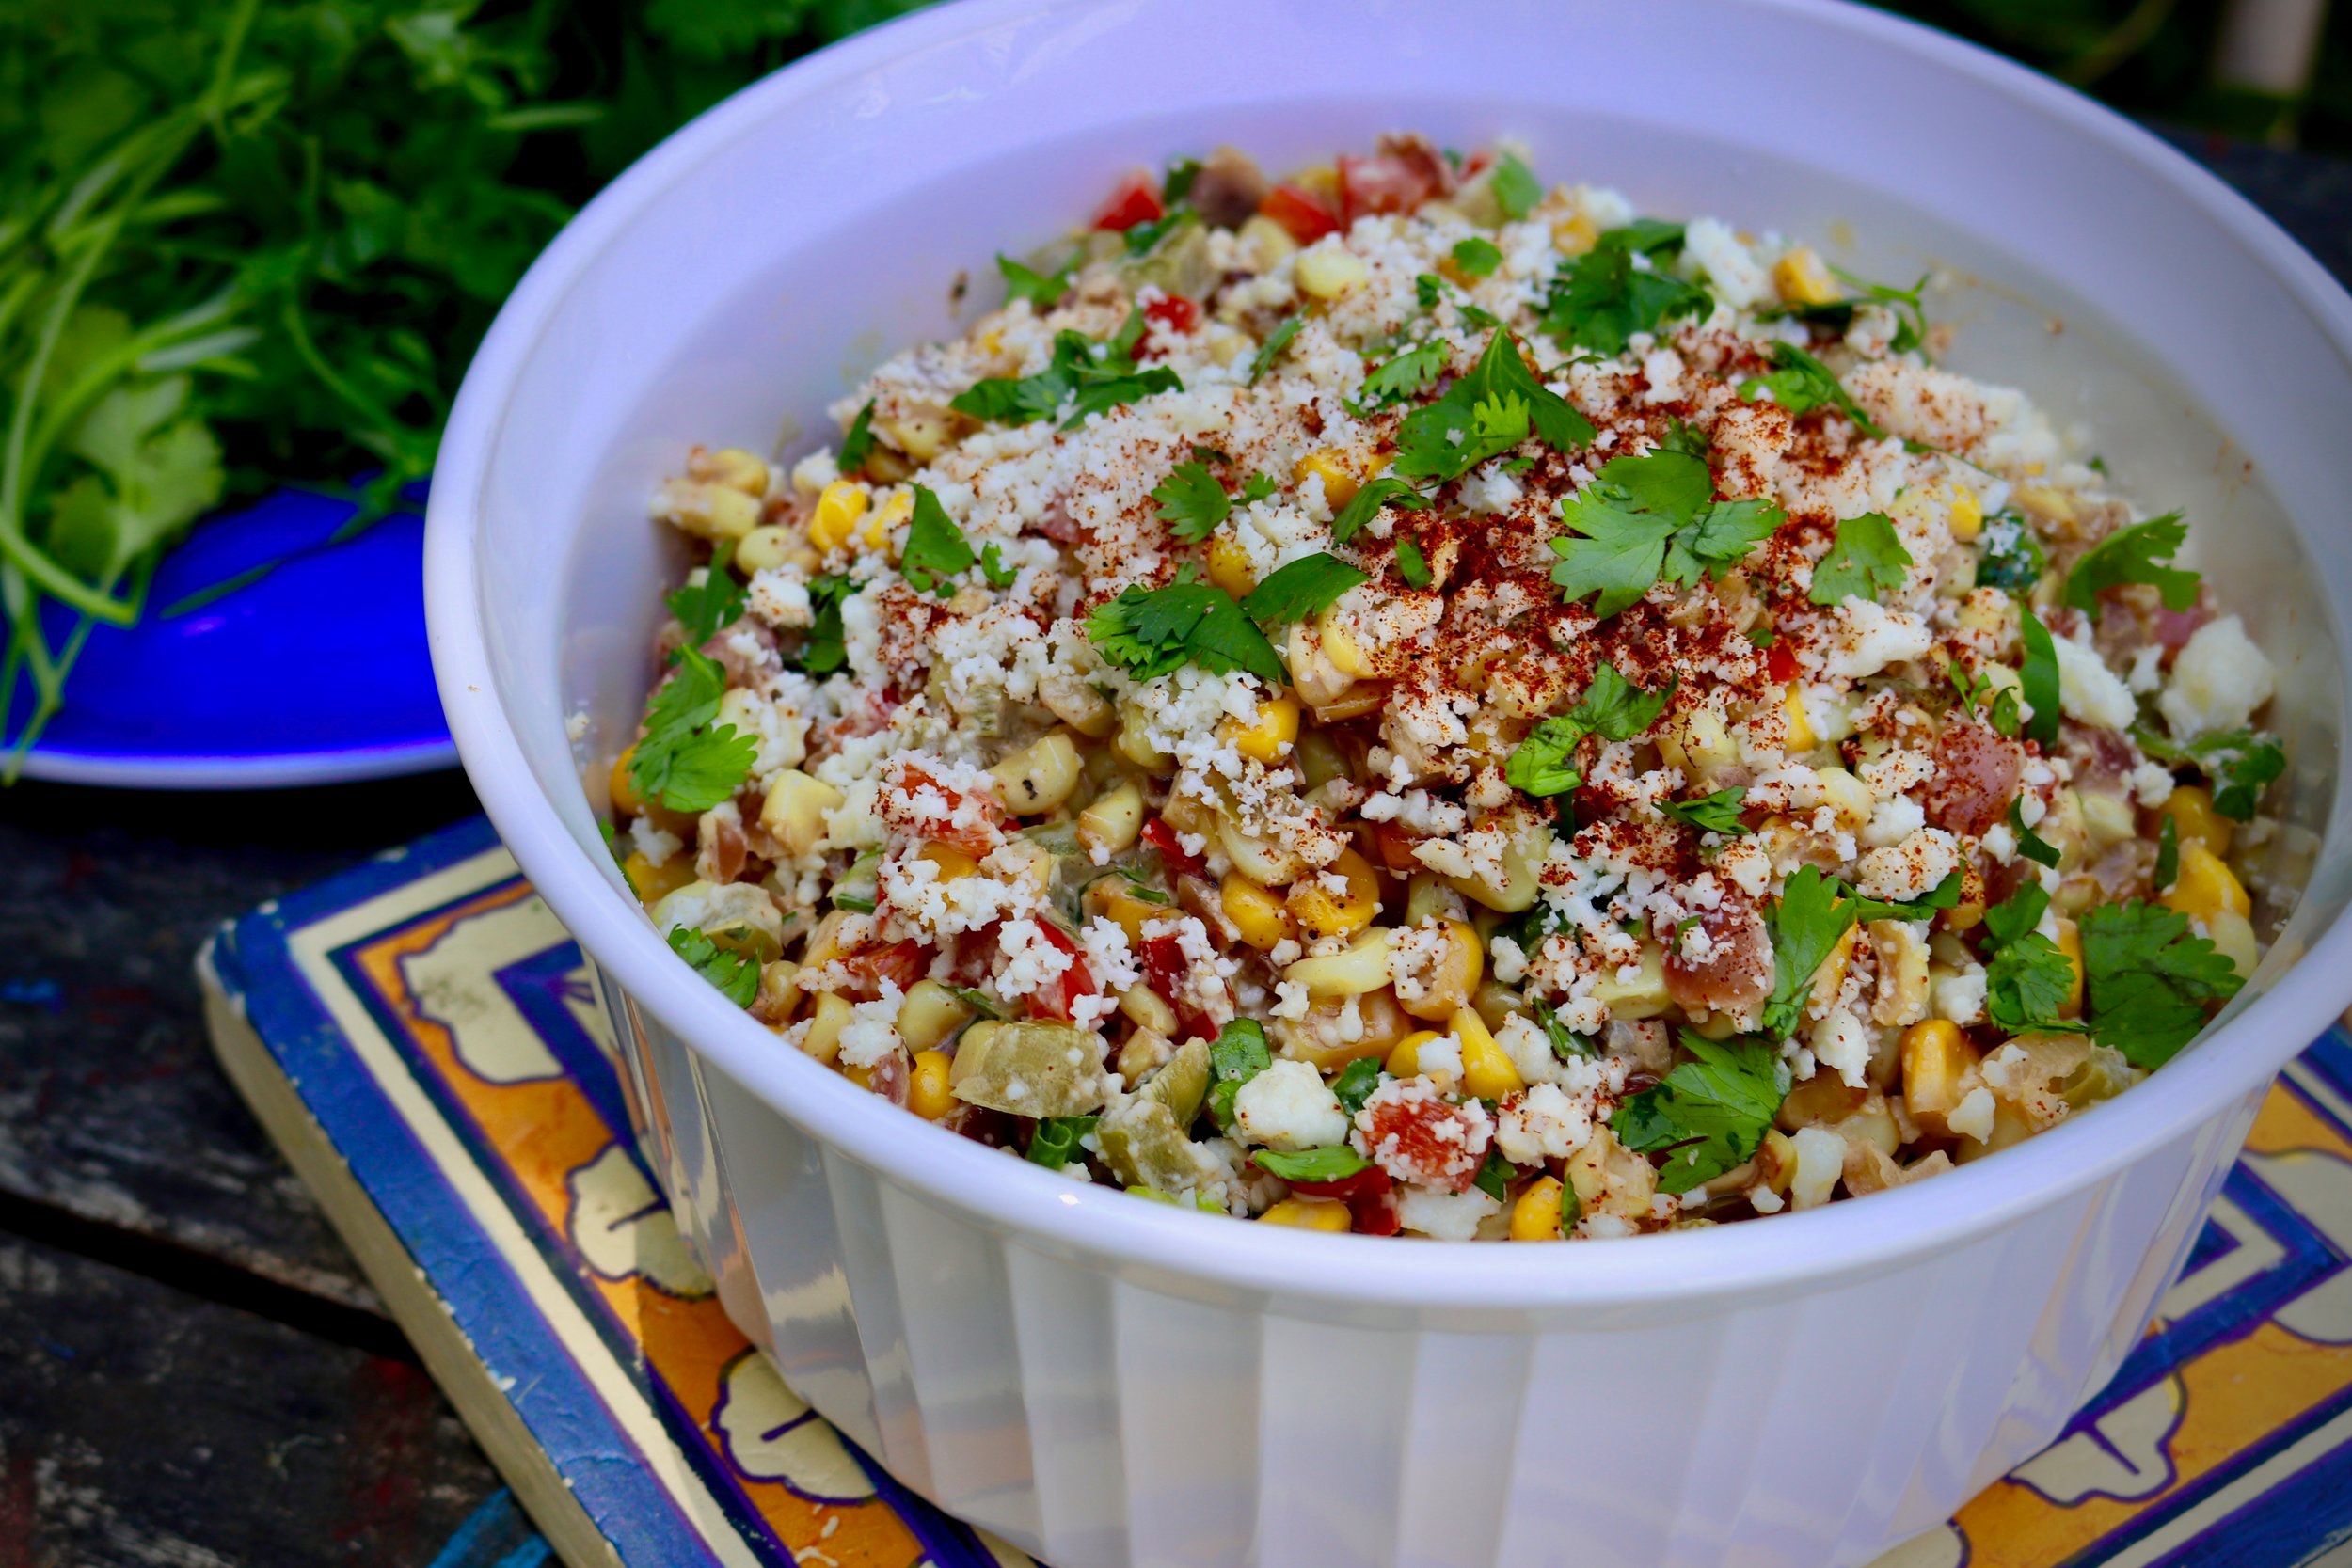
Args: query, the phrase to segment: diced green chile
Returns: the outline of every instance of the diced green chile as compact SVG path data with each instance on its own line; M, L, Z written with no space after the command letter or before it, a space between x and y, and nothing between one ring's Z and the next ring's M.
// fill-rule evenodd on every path
M1100 1034L1067 1023L1025 1021L971 1028L960 1042L951 1072L951 1092L965 1102L1012 1115L1036 1117L1082 1116L1099 1110L1106 1098L1105 1042Z

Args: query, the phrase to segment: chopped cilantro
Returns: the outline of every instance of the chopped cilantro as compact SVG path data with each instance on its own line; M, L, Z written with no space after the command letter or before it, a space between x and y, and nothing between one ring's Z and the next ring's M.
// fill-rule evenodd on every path
M2073 962L2052 939L2036 929L2051 899L2038 882L2027 881L2006 902L1987 910L1983 924L1994 947L1986 967L1986 1010L1994 1022L2008 1032L2078 1032L2082 1026L2060 1016L2071 998L2075 978Z
M1753 646L1759 649L1770 649L1776 640L1776 631L1770 626L1760 626L1746 629L1745 635Z
M1518 1168L1502 1156L1499 1150L1490 1146L1486 1160L1473 1180L1473 1187L1499 1202L1505 1198L1510 1182L1518 1177Z
M721 947L707 933L679 926L667 932L668 947L738 1007L748 1006L757 996L761 967L755 958Z
M807 674L821 676L838 671L846 662L847 653L842 603L861 586L843 574L830 574L812 578L808 586L812 613L811 625L803 636L798 665Z
M1676 318L1704 319L1712 309L1712 297L1705 288L1636 261L1680 250L1684 231L1680 226L1643 220L1600 233L1592 249L1564 265L1550 285L1541 321L1542 331L1566 348L1590 350L1608 357L1623 353L1632 334L1655 332Z
M1263 472L1253 472L1244 483L1239 498L1240 503L1245 505L1267 499L1275 493L1278 487L1276 481Z
M1678 1066L1655 1086L1630 1097L1612 1117L1610 1127L1621 1144L1637 1153L1668 1155L1657 1177L1661 1191L1671 1194L1686 1193L1744 1164L1755 1154L1789 1088L1791 1070L1770 1043L1749 1038L1718 1043L1685 1029L1678 1043L1692 1059Z
M1655 805L1661 815L1702 832L1710 832L1729 836L1742 835L1750 832L1739 815L1745 792L1744 787L1730 787L1690 800L1660 800Z
M1183 580L1153 590L1133 584L1087 618L1088 635L1105 657L1140 681L1168 673L1189 662L1217 673L1247 672L1272 686L1280 683L1284 668L1271 644L1244 609L1223 591L1206 584Z
M2247 728L2203 736L2183 748L2144 728L2136 728L2135 737L2147 753L2169 764L2186 763L2199 768L2212 784L2215 810L2239 822L2250 821L2267 786L2282 776L2285 768L2285 752L2274 736Z
M875 404L869 400L853 418L844 436L837 460L837 468L845 476L857 474L866 462L874 443L871 423Z
M1052 309L1068 291L1080 262L1082 253L1075 253L1052 274L1041 273L1000 253L996 258L996 265L1006 283L1008 302L1025 298L1041 312Z
M2177 879L2179 852L2177 819L2168 813L2163 818L2159 832L2158 850L2151 879L2152 890L2160 894L2169 889Z
M1080 1140L1093 1132L1099 1123L1099 1117L1089 1115L1042 1117L1036 1126L1027 1152L1028 1160L1049 1169L1061 1170L1074 1158L1084 1157Z
M1431 340L1405 346L1367 372L1358 397L1345 405L1359 418L1410 399L1432 387L1447 366L1447 347L1442 341Z
M685 630L686 644L698 647L741 616L747 595L727 566L733 550L733 541L722 541L716 548L702 582L682 587L666 595L667 606Z
M1817 605L1835 606L1851 597L1877 601L1881 594L1900 588L1914 559L1900 542L1890 520L1883 514L1868 513L1838 521L1834 545L1815 568L1809 598Z
M1349 1063L1330 1083L1331 1090L1351 1117L1378 1086L1382 1074L1378 1058L1360 1057Z
M1250 359L1247 379L1248 384L1255 385L1272 367L1304 325L1306 318L1303 312L1295 312L1278 325L1260 346Z
M1999 588L2013 594L2023 594L2038 583L2046 566L2046 555L2022 515L2006 511L1986 521L1981 537L1985 541L1974 578L1976 586Z
M1805 350L1785 341L1772 344L1772 356L1776 368L1763 376L1750 378L1740 385L1739 395L1752 401L1766 394L1795 417L1825 405L1836 407L1866 435L1878 439L1886 433L1860 407L1827 366Z
M878 880L882 850L872 849L860 854L829 891L830 900L835 907L861 913L874 913L879 904Z
M1713 479L1705 459L1686 451L1662 447L1645 455L1613 457L1584 489L1561 501L1562 519L1578 537L1554 537L1550 547L1562 558L1552 568L1551 577L1570 603L1597 594L1594 614L1606 619L1638 601L1661 578L1686 587L1695 586L1703 576L1718 578L1784 521L1780 507L1767 500L1713 501Z
M2200 575L2169 564L2185 540L2186 527L2183 515L2176 512L2117 531L2087 552L2071 568L2063 587L2062 601L2097 620L2100 610L2100 594L2107 589L2130 583L2155 585L2166 608L2175 611L2189 610L2197 603Z
M1251 1161L1270 1174L1289 1182L1317 1182L1342 1180L1368 1168L1370 1163L1346 1145L1333 1145L1287 1153L1263 1148L1252 1152Z
M2023 820L2022 806L2024 796L2020 795L2010 803L2008 822L2018 840L2018 851L2033 862L2045 866L2056 867L2062 857L2058 847L2038 836Z
M1149 493L1159 504L1155 515L1181 538L1194 543L1206 538L1232 514L1232 499L1217 477L1200 461L1189 461L1176 465L1166 480Z
M1159 218L1136 223L1121 232L1126 253L1132 258L1139 258L1149 254L1172 233L1184 226L1199 222L1198 215L1188 206L1173 206Z
M1989 675L1980 676L1955 660L1947 671L1960 696L1962 706L1970 715L1982 717L1999 735L2014 737L2022 724L2021 701L2017 686L1994 684Z
M1592 441L1595 428L1565 399L1549 390L1535 375L1506 331L1497 327L1475 366L1437 401L1407 415L1399 430L1395 473L1406 479L1454 480L1487 459L1506 453L1533 436L1563 453Z
M1320 612L1351 588L1370 580L1369 575L1328 552L1319 552L1284 564L1258 584L1240 603L1241 610L1250 621L1286 623L1302 620Z
M1516 221L1522 218L1541 201L1543 194L1540 182L1525 163L1515 155L1505 151L1496 166L1491 185L1499 207L1507 221Z
M2093 1033L2137 1067L2152 1069L2166 1063L2204 1026L2208 1006L2230 1000L2244 984L2232 960L2206 938L2192 934L2186 916L2164 907L2135 900L2120 905L2100 905L2086 912L2079 923Z
M1502 259L1502 252L1492 242L1482 237L1475 236L1460 241L1454 246L1451 254L1454 264L1465 276L1483 278L1491 276L1500 266Z
M1532 1000L1528 1005L1532 1016L1543 1029L1554 1056L1563 1061L1593 1058L1598 1054L1598 1044L1593 1037L1578 1034L1561 1020L1556 1009ZM1526 948L1532 957L1535 948ZM1536 947L1542 944L1539 937Z
M1188 156L1180 156L1169 160L1164 178L1160 195L1163 207L1172 209L1186 200L1202 169L1201 162Z
M1395 562L1399 577L1407 586L1416 589L1427 588L1432 578L1424 555L1415 540L1408 536L1398 538L1395 547Z
M1850 898L1854 907L1856 920L1864 922L1885 920L1924 921L1931 919L1936 912L1956 907L1965 884L1965 872L1956 868L1927 893L1913 900L1898 901L1877 899L1840 886L1841 895Z
M1002 545L992 541L981 551L978 563L979 570L990 587L1001 590L1011 586L1018 578L1018 570L1006 564L1002 559Z
M1772 1039L1784 1039L1793 1033L1803 1015L1815 974L1856 922L1858 911L1854 900L1841 897L1841 884L1808 863L1788 878L1772 917L1776 984L1762 1016L1763 1032Z
M901 576L913 588L946 599L954 593L949 578L972 568L977 559L959 528L946 513L934 491L916 483L907 543L902 552L899 566Z
M1652 693L1634 687L1608 662L1597 665L1586 692L1568 713L1543 720L1505 760L1505 782L1532 796L1548 797L1568 792L1582 782L1571 760L1576 748L1588 734L1616 741L1630 740L1649 730L1672 696L1673 683Z
M1210 1045L1213 1085L1207 1101L1212 1118L1219 1128L1231 1128L1233 1119L1232 1101L1240 1087L1270 1066L1272 1059L1263 1025L1255 1020L1237 1018L1226 1023Z
M700 813L732 797L748 777L758 750L755 738L715 721L725 687L724 675L715 661L691 647L678 651L676 672L653 693L646 709L644 736L637 742L630 759L630 781L642 800L656 800L672 811Z
M1924 275L1908 290L1867 281L1832 265L1830 272L1855 293L1847 297L1817 305L1777 306L1756 310L1758 320L1792 318L1844 333L1851 325L1857 310L1866 304L1884 305L1896 318L1897 328L1889 346L1897 354L1922 349L1927 329L1922 294L1930 277Z
M1406 510L1420 510L1429 505L1429 499L1403 481L1388 475L1381 475L1362 485L1334 517L1330 532L1334 543L1345 545L1386 506L1393 506Z
M2061 715L2060 684L2053 640L2046 626L2030 611L2021 607L2021 637L2026 656L2020 672L2023 698L2031 714L2023 726L2026 736L2047 747L2057 743Z
M987 422L1018 425L1054 417L1067 404L1073 410L1060 428L1074 429L1089 417L1154 393L1183 389L1178 376L1165 366L1137 367L1132 356L1145 325L1140 311L1132 311L1118 335L1101 342L1068 329L1057 333L1049 368L1033 376L981 379L951 401L950 408Z

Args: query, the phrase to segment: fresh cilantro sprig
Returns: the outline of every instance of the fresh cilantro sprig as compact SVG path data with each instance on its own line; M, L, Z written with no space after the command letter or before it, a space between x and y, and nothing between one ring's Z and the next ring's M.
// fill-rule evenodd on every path
M2036 929L2050 903L2050 895L2036 881L2027 881L2009 899L1987 910L1983 923L1992 949L1985 967L1987 1013L1994 1023L2012 1034L2033 1032L2082 1032L2082 1023L2060 1016L2072 998L2075 976L2073 962L2053 939Z
M1305 312L1295 312L1285 318L1274 328L1253 355L1249 363L1247 377L1248 384L1254 386L1263 378L1286 350L1305 324Z
M845 476L854 476L862 471L876 441L871 428L875 404L870 398L857 412L844 436L837 459L838 471Z
M1881 594L1901 588L1914 561L1897 534L1892 523L1883 513L1868 513L1838 521L1832 548L1815 567L1809 597L1817 605L1835 606L1851 597L1877 601Z
M1144 333L1144 315L1136 309L1111 339L1098 341L1068 328L1057 333L1049 367L1033 376L989 378L977 382L949 402L952 409L987 422L1018 425L1054 417L1067 404L1071 410L1060 428L1076 429L1088 418L1158 392L1183 390L1175 372L1163 365L1138 366L1132 356Z
M1610 1128L1621 1144L1638 1153L1667 1156L1658 1169L1658 1188L1667 1194L1684 1194L1734 1169L1753 1158L1790 1086L1791 1070L1770 1043L1750 1038L1715 1042L1686 1029L1679 1036L1680 1047L1692 1059L1675 1068L1659 1084L1629 1098L1613 1116Z
M1502 259L1502 250L1491 241L1476 235L1460 241L1452 248L1451 258L1455 268L1464 276L1482 278L1491 276L1501 265Z
M1395 472L1404 479L1454 480L1487 459L1507 452L1533 436L1563 453L1579 449L1594 439L1594 426L1564 398L1546 388L1530 368L1508 332L1497 327L1474 367L1436 401L1409 414L1399 428Z
M1368 574L1328 552L1319 552L1290 562L1270 574L1239 602L1243 613L1253 622L1289 623L1305 619L1320 612L1353 587L1370 580Z
M1082 253L1074 253L1059 267L1049 273L1041 273L1000 253L996 258L996 265L1006 283L1008 301L1026 299L1041 313L1054 308L1070 288L1082 259Z
M1230 1129L1234 1121L1233 1101L1241 1086L1271 1066L1272 1058L1263 1025L1256 1020L1237 1018L1226 1023L1210 1045L1212 1084L1206 1102L1212 1118L1220 1129Z
M1776 982L1761 1017L1762 1030L1772 1039L1785 1039L1793 1033L1804 1013L1816 973L1855 923L1858 911L1851 899L1840 898L1841 885L1808 863L1788 878L1772 917Z
M1663 446L1645 455L1611 458L1584 489L1561 501L1562 519L1574 536L1553 538L1550 547L1561 557L1550 575L1569 603L1595 596L1594 614L1606 619L1640 600L1655 583L1666 579L1687 588L1722 576L1785 521L1781 508L1770 500L1715 501L1712 475L1703 456Z
M1846 390L1833 371L1810 353L1787 341L1772 344L1771 355L1776 368L1761 376L1745 379L1739 387L1739 396L1753 401L1767 395L1795 417L1823 406L1836 407L1866 435L1875 439L1886 434Z
M2068 572L2061 601L2097 620L2104 591L2132 582L2155 586L2166 608L2178 612L2196 605L2201 582L2199 574L2169 564L2186 540L2186 525L2183 514L2176 512L2117 531L2084 554Z
M990 587L1001 590L1012 586L1018 578L1018 569L1004 563L1001 543L991 541L980 553L978 568L984 579Z
M1089 636L1103 656L1138 680L1150 680L1192 663L1216 673L1246 672L1272 685L1281 681L1284 667L1269 641L1237 602L1217 587L1197 581L1181 580L1153 590L1134 584L1092 612L1086 622Z
M2022 794L2010 801L2007 821L2017 840L2017 851L2034 863L2049 867L2058 867L2063 853L2058 847L2040 837L2024 821L2022 810L2024 798Z
M1582 782L1571 760L1578 745L1589 735L1613 741L1632 740L1651 728L1672 697L1675 682L1655 691L1645 691L1628 681L1611 663L1598 664L1586 690L1570 712L1543 720L1515 749L1504 764L1505 782L1532 796L1549 797L1571 791Z
M1348 410L1360 419L1383 408L1411 400L1434 386L1446 368L1448 356L1445 343L1434 339L1401 346L1390 357L1368 370L1357 397L1346 403Z
M1964 713L1983 718L1999 735L2014 737L2022 726L2021 697L2017 687L2005 684L1996 685L1988 675L1980 675L1956 660L1948 666L1948 675L1957 691Z
M1343 1144L1289 1152L1263 1148L1252 1151L1251 1161L1271 1175L1289 1182L1339 1180L1369 1168L1370 1162Z
M1158 504L1155 515L1180 538L1193 543L1206 538L1232 514L1232 499L1221 482L1202 461L1188 461L1176 465L1166 479L1149 493Z
M1331 1090L1348 1115L1352 1117L1377 1088L1382 1075L1379 1059L1373 1057L1359 1057L1348 1064L1330 1083Z
M1424 555L1417 542L1409 536L1398 538L1395 545L1394 559L1398 576L1407 586L1418 590L1428 587L1433 578Z
M729 569L734 542L723 541L718 544L702 582L685 585L666 595L666 605L684 629L686 645L698 647L742 615L747 593Z
M1393 506L1405 510L1421 510L1430 505L1429 499L1402 480L1383 474L1363 484L1334 517L1331 531L1334 543L1345 545L1385 507Z
M1524 217L1540 203L1543 194L1541 183L1525 163L1513 153L1504 152L1498 162L1491 179L1491 187L1499 208L1506 221L1517 221Z
M1631 336L1656 332L1668 322L1681 318L1703 319L1713 310L1712 297L1705 288L1659 269L1656 261L1679 254L1683 241L1682 226L1645 220L1598 234L1592 249L1564 264L1549 287L1540 329L1565 348L1588 350L1610 358L1624 352Z
M1898 324L1889 346L1897 354L1923 349L1927 328L1922 294L1931 277L1925 274L1909 290L1870 282L1833 266L1829 271L1855 293L1821 304L1771 306L1756 310L1757 320L1794 319L1843 333L1850 328L1859 309L1873 304L1887 307Z
M1751 831L1740 816L1745 791L1744 787L1734 786L1688 800L1660 800L1654 803L1661 814L1696 831L1732 836L1743 835Z
M2177 879L2179 860L2178 824L2175 816L2168 814L2163 816L2159 832L2157 853L2151 878L2151 890L2160 895L2169 890Z
M644 736L637 742L630 759L630 782L641 799L659 801L673 812L700 813L732 798L748 777L758 751L755 738L715 721L725 687L724 674L715 661L692 647L679 649L675 673L652 693L646 709Z
M2245 982L2231 960L2209 939L2193 934L2186 916L2161 906L2135 900L2120 905L2102 905L2085 912L2079 924L2087 979L2088 1008L2095 1037L2122 1053L2134 1066L2151 1069L2165 1064L2202 1028L2210 1008L2233 997Z
M2051 632L2029 610L2020 609L2020 631L2025 656L2020 671L2020 685L2029 714L2023 726L2026 736L2046 747L2056 744L2062 714L2059 673Z
M2257 809L2263 793L2285 772L2285 752L2275 736L2247 728L2203 736L2183 747L2144 727L2134 728L2134 736L2148 754L2169 764L2193 766L2202 772L2212 784L2215 810L2237 822L2250 821Z
M934 491L916 483L907 542L898 565L902 578L918 592L930 592L942 598L949 597L955 590L948 579L973 568L977 557L957 525L948 516Z
M761 966L753 957L723 948L706 932L683 927L671 928L666 937L668 947L738 1007L748 1006L757 996Z
M804 633L797 666L807 674L820 677L836 672L846 664L847 651L842 605L861 586L843 574L830 574L812 578L808 586L812 615L810 626Z

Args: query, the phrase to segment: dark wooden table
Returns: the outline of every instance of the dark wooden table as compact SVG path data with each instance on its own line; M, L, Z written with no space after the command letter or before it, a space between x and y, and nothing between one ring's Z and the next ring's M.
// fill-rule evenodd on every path
M450 774L351 787L237 796L165 796L23 785L0 795L0 1568L271 1568L349 1562L378 1568L527 1568L542 1550L316 1208L213 1063L190 965L202 940L225 918L476 810L463 778ZM2352 277L2352 164L2182 139L2284 223L2341 277Z

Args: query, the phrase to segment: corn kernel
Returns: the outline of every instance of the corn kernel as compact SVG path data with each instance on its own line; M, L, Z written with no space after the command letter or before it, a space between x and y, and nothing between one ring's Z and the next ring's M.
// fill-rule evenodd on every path
M2179 845L2178 873L2172 887L2162 894L2160 901L2167 907L2193 918L2210 920L2216 913L2226 911L2243 918L2250 915L2250 899L2236 875L2202 843L2184 840Z
M1385 1070L1398 1079L1411 1079L1421 1072L1419 1054L1422 1046L1443 1037L1438 1030L1421 1029L1408 1034L1391 1048L1384 1063Z
M1222 879L1219 889L1219 906L1245 943L1260 951L1269 951L1292 934L1284 902L1270 890L1237 872L1229 872Z
M765 496L770 483L770 472L767 464L755 454L742 449L728 448L706 454L696 466L696 477L755 498Z
M1057 730L1043 736L1024 750L999 761L988 771L1007 810L1017 816L1034 816L1053 811L1068 800L1078 784L1084 765L1073 737Z
M2057 928L2056 944L2067 958L2072 968L2072 978L2068 994L2059 1010L2061 1017L2072 1019L2079 1016L2084 999L2086 970L2082 942L2076 922L2058 916L2054 922Z
M1511 1211L1508 1234L1512 1241L1549 1241L1562 1239L1565 1186L1557 1178L1547 1175L1533 1182L1516 1200Z
M1295 1195L1279 1201L1260 1216L1259 1222L1333 1233L1344 1233L1352 1230L1352 1214L1345 1202L1332 1198Z
M1555 219L1550 227L1555 248L1565 255L1577 256L1591 250L1597 241L1598 229L1587 214L1581 210L1569 215Z
M857 541L867 549L882 549L894 529L910 522L914 505L912 490L901 488L893 492L881 508L866 516L857 531Z
M1379 911L1378 883L1371 866L1357 850L1349 848L1320 873L1311 873L1292 885L1286 902L1291 916L1311 937L1348 936L1368 927ZM1324 879L1334 875L1344 882L1344 892L1333 892Z
M1246 548L1229 533L1221 532L1212 539L1207 551L1207 576L1212 584L1236 599L1244 597L1257 586L1257 577Z
M2207 932L2217 950L2231 960L2241 978L2250 978L2259 961L2260 951L2249 918L2222 908L2204 919Z
M846 798L840 790L797 768L783 770L770 783L760 814L760 825L795 858L809 854L824 837L826 815L840 806Z
M801 544L794 530L776 525L765 525L754 529L738 543L732 559L734 566L748 575L780 566L796 558L803 558L803 565L813 565L816 562L815 554Z
M1318 245L1302 253L1295 265L1294 277L1299 290L1313 299L1332 300L1369 280L1369 265L1355 254L1336 245Z
M1949 514L1949 526L1954 538L1963 541L1972 541L1980 535L1983 520L1981 503L1972 488L1963 485L1955 485Z
M1902 1093L1906 1107L1915 1119L1940 1118L1956 1107L1963 1097L1962 1077L1976 1062L1976 1053L1953 1021L1937 1018L1923 1021L1906 1029L1901 1038Z
M1841 297L1835 278L1820 257L1809 247L1800 246L1786 253L1774 263L1772 276L1775 286L1783 300L1790 304L1805 306L1820 306L1834 303Z
M1270 767L1283 759L1297 736L1300 709L1296 696L1287 692L1259 705L1254 720L1247 724L1229 717L1219 721L1218 739L1232 743L1242 755Z
M1354 467L1335 449L1318 449L1301 457L1294 467L1294 481L1302 486L1311 476L1321 478L1326 503L1336 513L1354 498L1361 482Z
M1360 680L1375 673L1371 661L1356 638L1346 619L1327 610L1319 623L1319 641L1322 654L1341 674Z
M621 752L611 768L609 779L609 797L613 812L625 816L632 816L642 814L644 805L635 786L631 771L636 748L634 743Z
M2196 842L2216 856L2226 855L2233 840L2233 824L2214 809L2210 791L2202 786L2182 785L2173 788L2159 811L2173 820L2178 842L2184 847Z
M930 863L938 868L937 882L943 884L974 875L978 871L978 863L976 858L959 848L941 843L931 842L924 845L914 858Z
M907 992L894 1022L900 1038L911 1052L930 1052L952 1037L975 1013L972 1006L941 982L926 978L915 983Z
M1282 973L1286 980L1304 987L1312 998L1359 996L1377 991L1385 994L1389 984L1392 937L1391 928L1375 927L1360 933L1346 948L1336 954L1300 958Z
M1138 836L1144 815L1144 800L1139 786L1130 780L1100 795L1079 813L1076 831L1081 845L1089 849L1101 849L1106 854L1117 854L1133 846Z
M1799 683L1792 681L1785 689L1783 704L1787 718L1788 736L1785 750L1790 753L1810 752L1820 743L1806 714Z
M814 1012L801 1041L803 1051L817 1060L830 1064L838 1057L840 1046L840 1037L853 1017L853 1005L839 993L828 991L818 996Z
M1459 1040L1464 1067L1464 1085L1470 1094L1482 1100L1495 1100L1525 1088L1524 1081L1476 1011L1466 1006L1454 1013L1448 1028Z
M2076 521L2077 514L2072 498L2067 493L2046 485L2021 486L2015 493L2015 499L2021 506L2055 523L2071 524Z
M658 865L648 860L642 851L631 851L623 862L622 869L626 880L641 902L649 906L696 879L691 856L676 855Z
M870 497L865 485L847 480L838 480L827 485L821 493L808 527L809 541L820 551L830 553L846 546L855 527L867 511Z
M1120 992L1118 1003L1120 1013L1138 1028L1167 1038L1172 1038L1180 1027L1180 1022L1172 1005L1147 985L1138 982Z
M1452 1017L1458 1009L1470 1005L1483 976L1484 948L1475 929L1464 921L1449 918L1440 921L1445 945L1422 978L1422 994L1409 1000L1400 999L1402 1009L1415 1017L1434 1021Z
M1113 878L1094 884L1088 891L1089 907L1095 912L1118 925L1126 935L1131 944L1139 944L1145 938L1145 928L1152 922L1169 913L1168 906L1152 903L1137 897L1124 886L1110 886L1113 881L1123 882L1123 879Z
M938 1050L923 1050L914 1055L910 1078L908 1108L927 1120L940 1121L955 1107L956 1101L951 1091L949 1077L952 1064L949 1055Z

